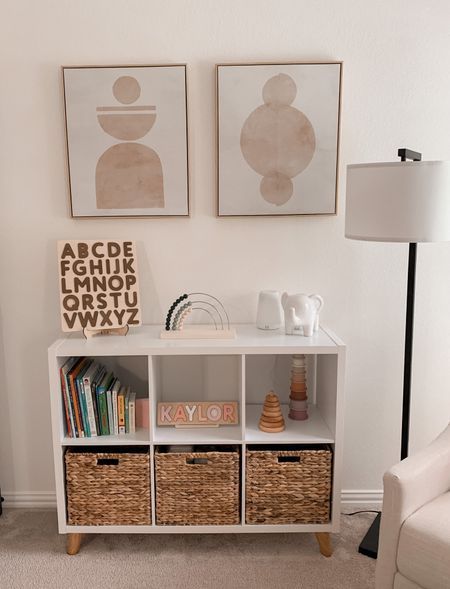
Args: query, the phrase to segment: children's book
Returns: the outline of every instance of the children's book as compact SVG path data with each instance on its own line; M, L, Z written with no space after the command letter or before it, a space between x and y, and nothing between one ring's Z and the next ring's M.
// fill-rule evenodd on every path
M124 386L122 386L118 395L118 426L119 434L126 434L125 423L125 400L126 390Z
M113 373L111 372L106 373L96 391L98 407L100 423L100 427L101 435L109 435L110 432L109 427L107 401L106 393L108 389L113 378Z
M114 378L111 382L106 393L107 405L108 417L109 433L110 435L114 435L114 426L113 415L112 394L112 390L114 386L117 379L118 378Z
M91 437L97 437L97 429L95 417L94 402L93 403L92 387L96 373L98 372L99 366L97 362L93 362L86 371L83 377L82 384L84 391L84 396L86 404L87 412L88 423Z
M77 437L85 437L85 434L83 426L81 407L78 396L76 385L76 379L78 375L85 367L89 360L88 358L80 357L68 374L69 385L69 389L72 401L74 408L75 422L76 426Z
M129 409L129 432L134 434L136 430L135 425L135 418L136 414L135 410L136 402L135 404L136 398L136 394L135 392L131 392L129 396L129 401L128 405Z
M66 419L66 433L68 437L76 438L76 433L74 411L69 389L70 385L67 376L68 372L72 369L79 359L76 357L71 357L63 365L60 370L61 388L63 400Z
M93 399L94 410L96 425L97 434L101 435L100 421L99 417L97 397L96 391L103 378L106 373L106 369L104 366L100 365L98 370L93 379L92 383L91 388Z
M80 402L83 425L83 428L85 433L85 437L91 437L87 405L83 383L84 376L89 370L93 362L93 359L87 359L88 361L80 371L75 380L79 401Z
M114 435L118 435L119 431L118 426L118 402L117 398L120 390L121 385L119 379L116 379L112 391L113 418L113 425Z
M125 398L125 433L130 433L129 414L129 402L130 392L130 388L129 385L126 389Z

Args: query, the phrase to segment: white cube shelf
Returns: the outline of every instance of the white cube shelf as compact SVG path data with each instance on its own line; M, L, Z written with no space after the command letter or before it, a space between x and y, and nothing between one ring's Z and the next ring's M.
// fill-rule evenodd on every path
M343 399L345 346L339 338L323 327L313 337L287 336L281 331L260 331L253 325L238 325L235 340L159 340L160 326L144 326L133 330L126 336L98 336L86 341L80 334L57 340L49 349L49 370L53 440L59 533L151 533L288 532L337 532L339 528L343 424ZM67 524L64 467L64 450L70 446L102 447L107 446L148 446L150 451L151 473L152 522L156 522L155 511L155 478L153 460L155 446L168 444L213 445L237 445L241 450L242 459L241 494L241 524L228 526L162 526L154 524L146 526L72 526ZM245 523L245 451L247 445L309 445L330 444L333 450L332 505L330 522L325 524L251 525ZM95 358L113 370L124 384L130 384L139 397L149 397L149 429L139 429L133 434L87 438L67 438L64 432L64 417L59 372L61 366L70 356L86 356ZM158 401L207 401L212 400L237 401L239 406L239 425L214 428L189 428L157 427L156 410ZM292 421L288 417L291 354L306 354L307 360L309 419L305 421ZM283 432L275 435L259 431L258 424L265 396L272 388L279 395L286 426Z

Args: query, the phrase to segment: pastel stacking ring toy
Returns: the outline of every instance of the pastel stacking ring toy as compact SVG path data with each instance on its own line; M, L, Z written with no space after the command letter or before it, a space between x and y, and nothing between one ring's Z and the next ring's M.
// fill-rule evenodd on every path
M296 411L304 411L304 413L307 409L307 403L306 399L304 400L291 400L290 405L290 409Z
M291 409L288 415L291 419L300 421L308 419L308 415L307 411L296 411Z
M306 370L306 357L303 355L292 355L291 381L290 390L289 418L295 420L302 421L308 419L307 406L307 393Z

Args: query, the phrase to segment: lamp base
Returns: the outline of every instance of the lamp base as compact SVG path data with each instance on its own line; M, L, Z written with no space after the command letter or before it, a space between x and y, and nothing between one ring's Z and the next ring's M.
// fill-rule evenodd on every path
M381 513L379 513L374 520L362 541L359 546L358 552L371 558L375 559L377 558L379 537L380 522L381 518Z

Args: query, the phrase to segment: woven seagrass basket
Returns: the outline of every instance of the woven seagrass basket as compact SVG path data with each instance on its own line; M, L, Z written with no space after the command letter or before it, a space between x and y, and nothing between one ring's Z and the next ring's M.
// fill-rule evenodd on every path
M246 524L308 524L329 522L330 516L332 455L330 447L321 445L319 448L294 450L248 450L246 454Z
M113 448L91 450L71 448L65 452L67 508L69 525L146 525L151 524L149 449L134 448L132 452L128 449Z
M228 450L175 453L165 452L161 449L155 451L156 495L156 520L158 525L231 525L240 523L239 505L240 457L236 447Z

